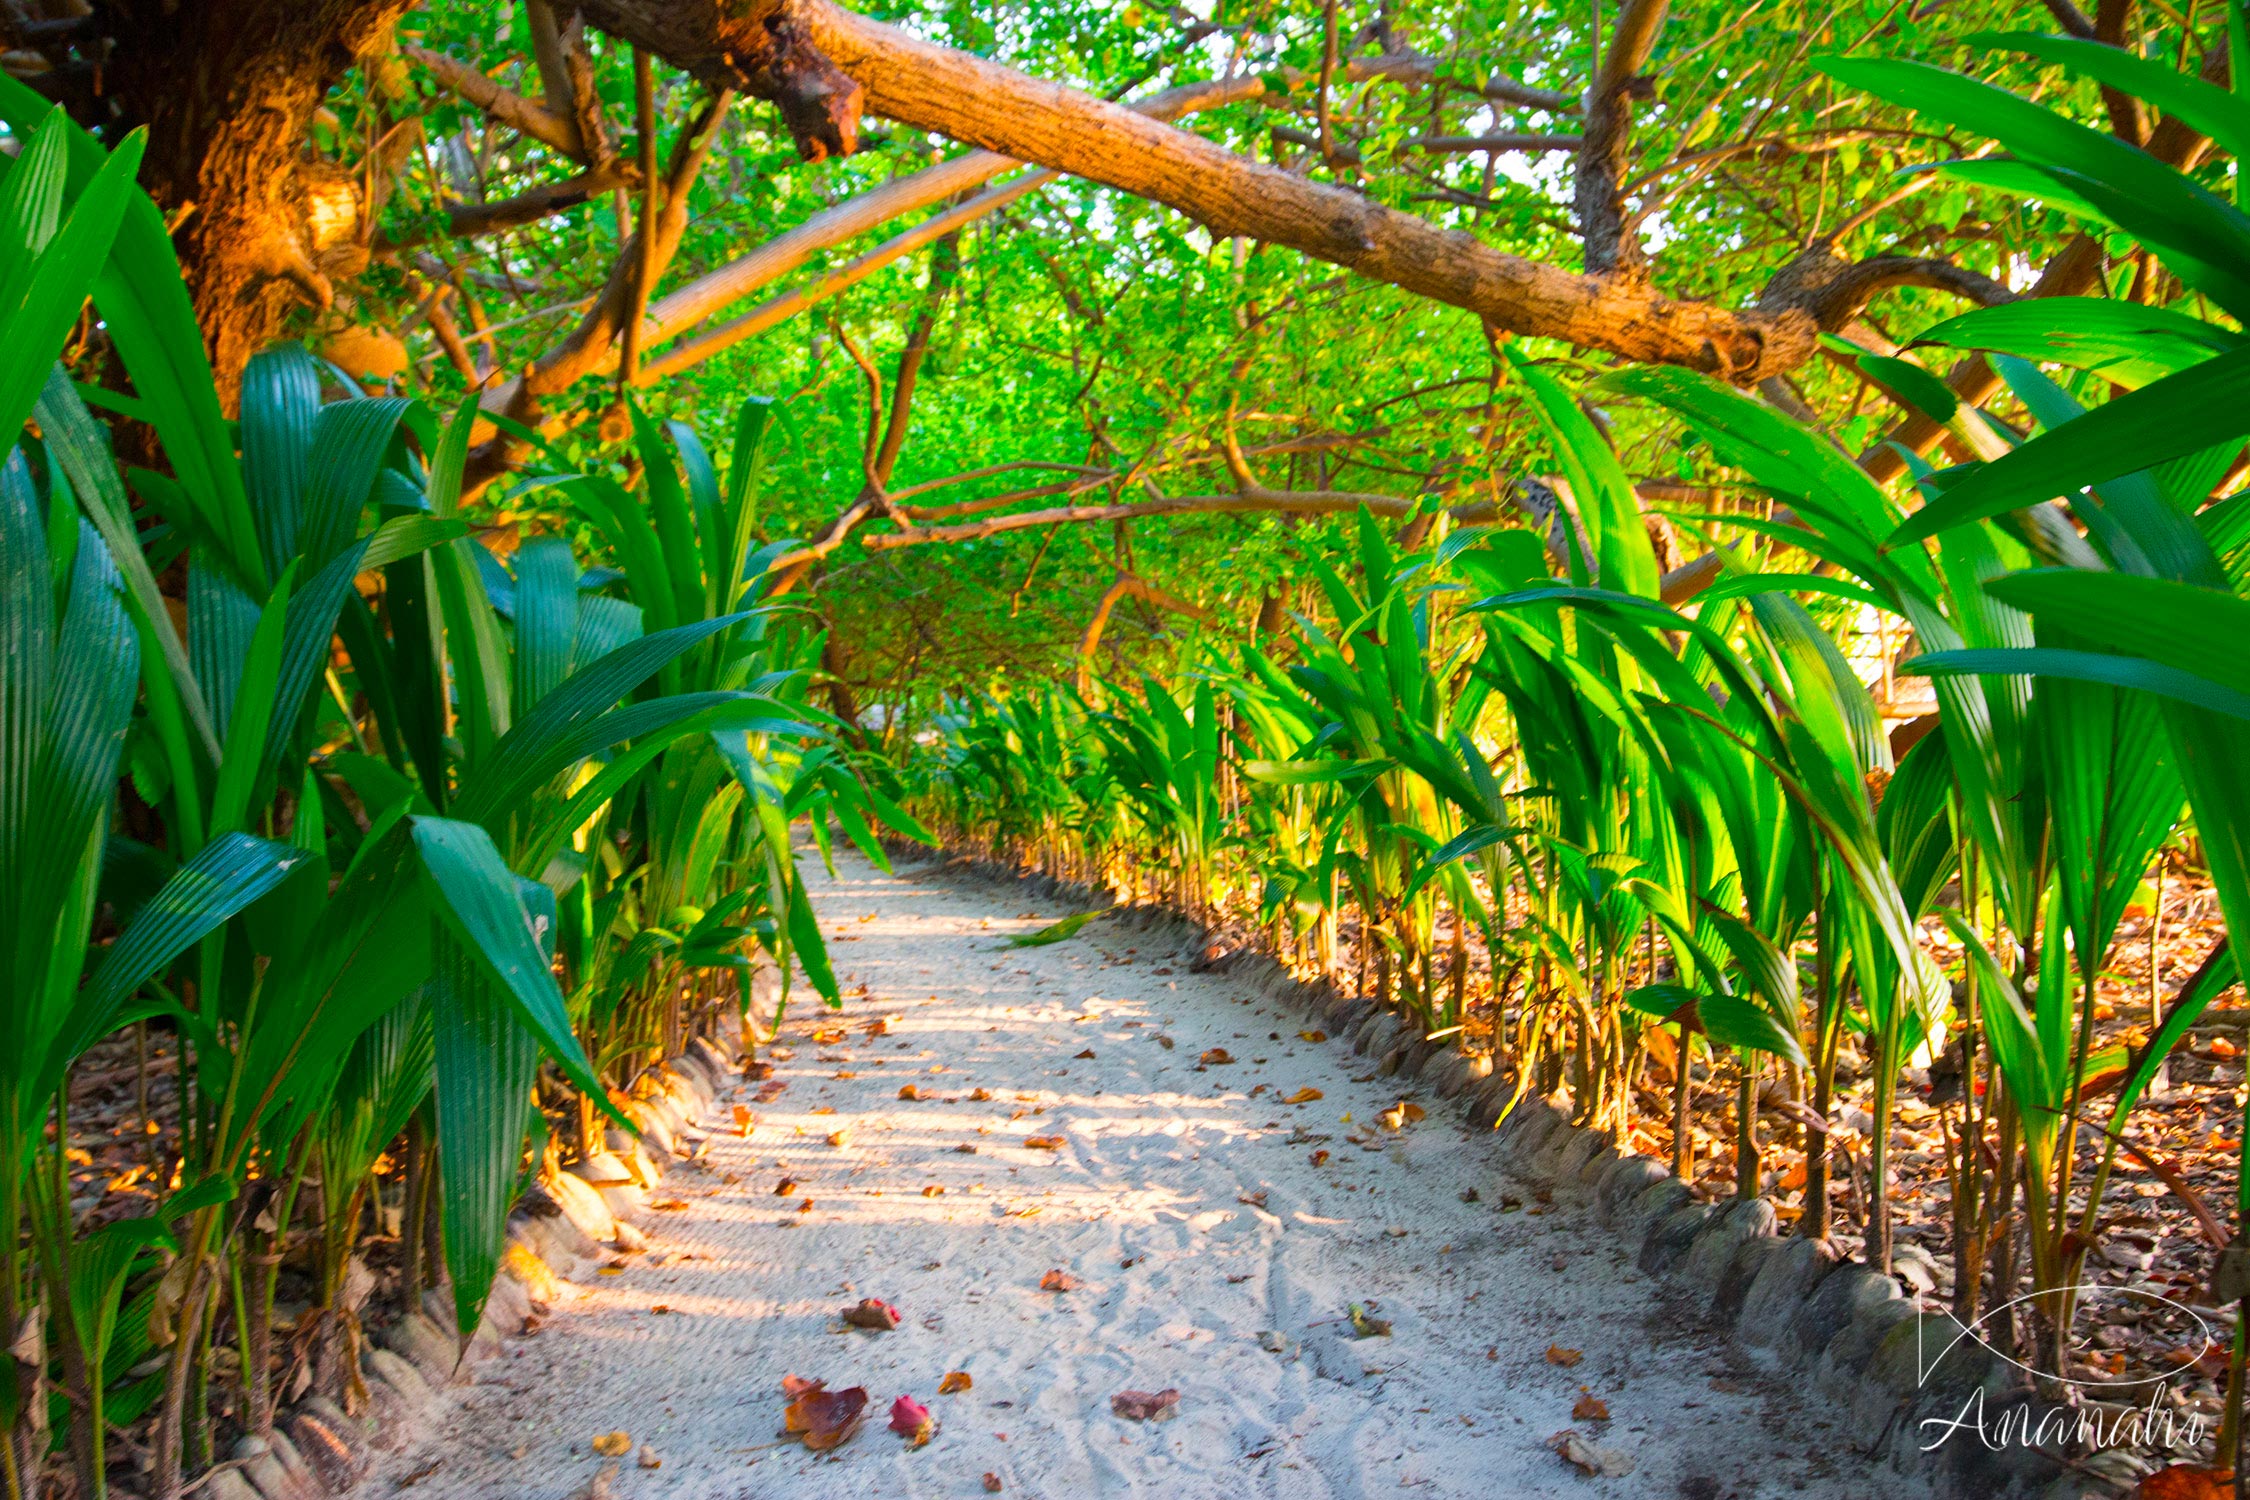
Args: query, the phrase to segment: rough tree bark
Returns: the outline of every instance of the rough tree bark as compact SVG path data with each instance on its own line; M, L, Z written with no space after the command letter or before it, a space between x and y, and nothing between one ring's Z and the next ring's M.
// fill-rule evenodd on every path
M358 55L386 39L409 0L251 0L182 4L175 0L102 0L91 21L99 36L77 40L82 54L105 53L100 100L123 128L145 125L151 133L143 179L159 206L178 223L176 239L188 286L230 409L243 363L277 336L293 304L328 305L338 282L357 276L366 262L353 183L340 170L316 160L307 149L315 112Z

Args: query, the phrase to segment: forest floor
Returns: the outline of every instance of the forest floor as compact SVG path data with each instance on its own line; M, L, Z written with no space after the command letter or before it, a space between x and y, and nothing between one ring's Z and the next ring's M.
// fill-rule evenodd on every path
M660 1185L645 1250L585 1268L538 1333L479 1366L419 1441L388 1459L368 1492L438 1500L783 1496L1314 1497L1595 1494L1720 1497L1863 1495L1866 1481L1835 1423L1684 1325L1583 1208L1501 1179L1449 1106L1395 1131L1376 1124L1402 1094L1338 1045L1301 1039L1302 1020L1222 977L1176 971L1157 940L1104 919L1049 947L1006 947L1068 913L932 863L889 876L842 852L834 880L806 869L849 1001L840 1014L800 999L768 1057L773 1075L717 1105L708 1149ZM787 1377L867 1391L864 1425L830 1453L782 1435ZM927 1405L937 1431L918 1449L885 1425L899 1395ZM1549 1445L1569 1429L1617 1473L1587 1481ZM894 1305L902 1321L889 1332L847 1328L839 1314L865 1297ZM1112 1408L1122 1392L1178 1393L1164 1420L1132 1421ZM594 1442L619 1432L630 1446L611 1460ZM969 1388L939 1395L949 1373L966 1372Z

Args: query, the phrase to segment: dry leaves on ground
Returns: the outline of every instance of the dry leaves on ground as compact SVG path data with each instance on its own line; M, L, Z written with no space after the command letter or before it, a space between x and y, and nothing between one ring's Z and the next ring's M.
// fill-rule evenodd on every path
M989 1471L982 1475L982 1486L987 1493L1000 1493L1003 1488L1002 1482L997 1474Z
M620 1430L599 1435L592 1439L591 1446L594 1453L604 1457L620 1457L631 1449L631 1438L627 1432Z
M1318 1101L1325 1097L1323 1092L1315 1087L1301 1087L1281 1101L1286 1104L1297 1105Z
M737 1104L732 1106L732 1114L737 1134L742 1137L748 1137L752 1130L755 1118L752 1110L746 1106Z
M1581 1392L1571 1411L1573 1420L1607 1422L1610 1418L1610 1412L1603 1400L1581 1388Z
M1034 1135L1025 1137L1023 1143L1028 1149L1058 1151L1065 1145L1064 1138L1058 1135Z
M910 1447L918 1448L927 1444L936 1431L937 1423L927 1407L910 1396L901 1394L893 1403L889 1421L890 1429L908 1439Z
M1549 1363L1566 1368L1577 1365L1583 1359L1583 1351L1563 1347L1558 1344L1551 1344L1546 1352L1546 1358Z
M842 1313L843 1320L847 1325L872 1331L889 1331L898 1327L902 1317L895 1306L871 1297L862 1300Z
M1176 1387L1157 1392L1124 1390L1112 1396L1112 1410L1117 1416L1136 1421L1166 1420L1175 1414L1180 1394Z
M924 1097L916 1085L910 1083L902 1086L898 1091L897 1098L906 1101L919 1101Z
M1426 1117L1426 1112L1418 1105L1404 1100L1381 1113L1380 1120L1388 1129L1399 1130L1409 1124L1419 1122Z
M1202 1053L1199 1061L1205 1065L1223 1065L1232 1064L1236 1059L1223 1047L1213 1047Z
M1044 1291L1064 1292L1076 1289L1083 1284L1078 1278L1062 1269L1051 1269L1042 1276L1039 1288Z
M2234 1493L2233 1471L2178 1464L2152 1472L2143 1478L2134 1492L2137 1500L2230 1500Z
M1355 1303L1349 1306L1349 1320L1356 1337L1362 1338L1377 1337L1389 1337L1393 1331L1391 1321L1371 1315L1363 1305Z
M1309 1043L1320 1043L1327 1040L1327 1032L1320 1030L1315 1029L1302 1031L1298 1033L1299 1038Z
M954 1371L946 1374L941 1378L937 1388L939 1395L950 1395L970 1390L974 1382L969 1373L962 1371Z
M806 1381L790 1375L784 1379L784 1392L792 1398L784 1413L785 1429L789 1434L799 1436L807 1449L818 1452L833 1449L849 1439L857 1431L869 1398L864 1388L854 1387L838 1392L826 1391L824 1381Z
M1573 1430L1565 1430L1549 1438L1549 1446L1568 1462L1590 1477L1623 1477L1633 1472L1636 1466L1634 1457L1618 1449L1592 1443Z

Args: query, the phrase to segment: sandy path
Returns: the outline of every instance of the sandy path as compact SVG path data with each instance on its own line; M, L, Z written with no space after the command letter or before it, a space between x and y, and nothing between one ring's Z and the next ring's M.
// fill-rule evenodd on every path
M759 1107L750 1139L719 1135L705 1165L679 1168L664 1186L686 1209L647 1216L653 1246L614 1275L585 1275L541 1333L478 1368L426 1442L387 1461L368 1494L414 1474L417 1500L576 1496L600 1468L589 1439L622 1428L663 1461L654 1471L626 1462L611 1493L630 1497L970 1496L994 1473L1010 1495L1195 1497L1526 1496L1857 1496L1867 1491L1833 1428L1671 1326L1642 1277L1574 1205L1547 1208L1485 1166L1448 1105L1372 1150L1345 1139L1400 1096L1339 1046L1299 1041L1300 1019L1132 948L1159 941L1098 919L1070 942L1014 951L1001 943L1065 913L930 867L895 879L840 857L838 878L813 886L850 999L842 1044L812 1040L834 1015L798 1007L775 1054L786 1090ZM830 1457L778 1443L783 1375L868 1388L866 1427ZM1633 1459L1629 1477L1582 1480L1545 1443L1571 1426ZM903 1392L925 1400L943 1427L919 1452L884 1428L890 1401ZM1179 1389L1174 1419L1139 1425L1111 1414L1115 1391ZM898 1305L905 1323L890 1333L840 1332L839 1309L869 1294ZM1390 1338L1347 1339L1351 1302L1391 1322ZM1571 1419L1582 1386L1608 1404L1608 1424ZM973 1390L940 1398L940 1376L969 1371ZM1051 1268L1083 1283L1060 1295L1038 1289ZM1549 1345L1584 1351L1574 1369L1547 1360ZM1323 1091L1318 1103L1277 1102L1303 1086ZM1027 1149L1029 1135L1062 1136L1061 1150ZM1200 1067L1213 1046L1239 1061Z

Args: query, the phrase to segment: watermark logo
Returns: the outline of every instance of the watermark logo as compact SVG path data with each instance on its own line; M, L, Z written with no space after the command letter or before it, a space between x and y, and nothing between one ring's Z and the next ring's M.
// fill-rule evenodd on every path
M1996 1413L1987 1411L1985 1383L1968 1391L1954 1415L1923 1418L1919 1424L1923 1452L1933 1451L1966 1432L1993 1452L2013 1446L2094 1451L2118 1447L2191 1450L2202 1444L2206 1426L2200 1414L2178 1411L2165 1404L2166 1387L2178 1371L2129 1378L2061 1377L2058 1383L2079 1389L2089 1400L2077 1405L2014 1404ZM1926 1323L1917 1326L1917 1384L1926 1384L1947 1357L1965 1341L1974 1342L2005 1363L2045 1381L2056 1382L1984 1337L1985 1326L2019 1304L2037 1301L2037 1294L2028 1294L1986 1312L1937 1348ZM2103 1305L2128 1301L2185 1314L2201 1344L2182 1368L2192 1367L2219 1346L2210 1324L2190 1306L2146 1288L2079 1285L2074 1306L2083 1314Z

